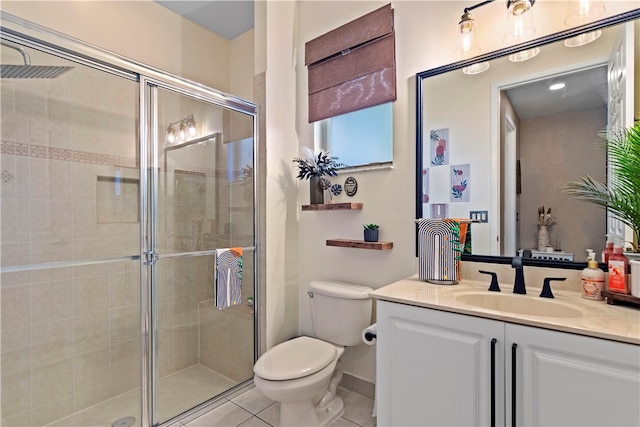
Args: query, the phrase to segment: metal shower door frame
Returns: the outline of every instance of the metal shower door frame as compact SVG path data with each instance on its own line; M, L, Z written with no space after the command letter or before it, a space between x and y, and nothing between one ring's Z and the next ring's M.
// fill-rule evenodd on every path
M4 39L107 72L139 83L139 118L138 122L140 167L140 238L139 255L105 260L99 262L115 262L125 260L140 261L140 284L141 372L141 427L157 426L155 414L157 386L154 380L154 359L158 355L152 351L157 344L154 339L154 321L156 316L152 309L155 289L152 283L154 279L154 265L160 257L156 252L157 214L153 205L149 197L157 197L157 185L150 189L150 182L158 183L158 139L156 122L157 100L153 89L164 88L230 110L249 115L253 118L253 132L254 240L254 294L256 302L260 301L258 281L260 276L260 270L258 250L259 222L256 213L260 212L257 179L260 174L258 163L258 125L257 108L254 103L148 66L120 55L70 37L0 10L0 31ZM164 425L175 423L180 419L192 418L207 411L214 405L217 399L213 398L168 421ZM260 316L260 304L254 304L254 362L257 357L260 342L258 320ZM171 255L183 257L209 255L215 250ZM247 384L250 380L220 395L224 396ZM69 263L69 266L84 265L84 261ZM50 268L48 264L34 267L39 269ZM149 146L154 147L153 152L149 153ZM148 155L153 156L150 164Z
M157 241L158 231L158 216L159 160L161 145L158 129L158 89L163 89L222 108L252 116L253 125L253 150L254 222L253 237L254 246L242 248L254 251L254 294L258 302L258 287L259 267L257 250L258 246L258 201L257 180L258 172L257 149L257 115L255 105L248 103L237 103L238 99L231 97L226 99L218 93L198 85L182 84L174 79L169 81L140 75L140 116L139 143L141 164L140 171L141 189L140 193L141 243L141 275L144 274L141 291L141 313L143 361L142 372L142 426L160 425L158 421L158 388L159 370L158 350L157 279L157 262L162 259L170 259L216 255L216 249L181 253L159 254ZM208 410L215 396L186 412L166 421L162 425L170 425L183 418L191 418ZM257 357L259 347L258 330L259 308L257 303L254 307L254 363Z

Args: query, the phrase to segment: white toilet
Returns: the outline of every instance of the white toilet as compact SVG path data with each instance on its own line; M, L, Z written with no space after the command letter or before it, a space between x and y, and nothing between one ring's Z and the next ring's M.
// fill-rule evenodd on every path
M309 295L314 333L318 338L302 336L282 343L265 352L254 365L254 379L255 387L270 399L281 403L280 418L280 426L327 426L343 414L344 408L342 399L335 394L343 374L339 360L344 352L344 347L362 344L362 330L369 326L372 310L372 301L368 294L374 290L364 286L335 282L314 281L309 284Z

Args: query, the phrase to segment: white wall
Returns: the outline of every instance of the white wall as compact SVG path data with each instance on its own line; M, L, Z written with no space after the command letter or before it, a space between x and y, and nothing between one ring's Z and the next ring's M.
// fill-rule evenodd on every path
M266 7L266 75L266 141L260 142L266 144L266 252L266 344L268 348L296 335L298 322L298 309L297 305L298 291L297 268L299 264L297 241L297 226L296 191L289 159L296 157L299 137L294 126L296 114L295 41L297 2L267 2Z
M255 56L251 54L255 49L254 45L255 35L254 29L251 29L229 41L229 60L229 79L228 92L246 100L254 101L253 84L248 84L253 81L255 69Z

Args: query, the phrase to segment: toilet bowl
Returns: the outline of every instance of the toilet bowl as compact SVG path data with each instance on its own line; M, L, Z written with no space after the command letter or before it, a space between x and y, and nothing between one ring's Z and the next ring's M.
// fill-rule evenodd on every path
M295 338L275 346L263 354L254 365L254 384L265 396L280 403L280 426L327 426L342 415L344 408L343 400L335 394L343 375L342 365L339 359L345 351L345 347L362 344L361 332L370 323L372 304L369 294L373 289L367 287L336 282L311 282L308 293L310 300L313 327L316 338L305 336Z
M280 426L327 426L342 415L344 406L341 398L336 395L337 387L342 377L342 371L339 360L344 352L344 348L313 338L304 336L290 340L275 347L261 357L254 367L254 384L267 398L281 403L280 412Z

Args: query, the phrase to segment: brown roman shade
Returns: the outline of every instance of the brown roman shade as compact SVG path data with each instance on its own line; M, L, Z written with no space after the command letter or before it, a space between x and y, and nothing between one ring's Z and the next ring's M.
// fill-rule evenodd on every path
M395 42L392 4L387 5L316 38L305 44L305 63L308 67L309 123L384 103L396 100Z

